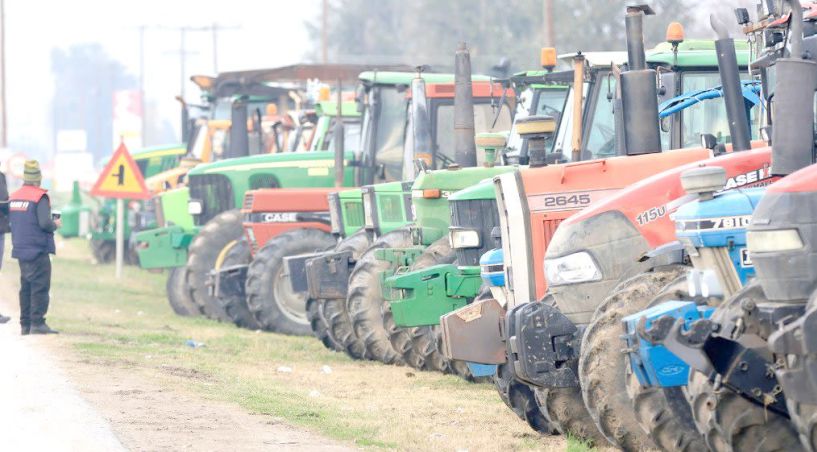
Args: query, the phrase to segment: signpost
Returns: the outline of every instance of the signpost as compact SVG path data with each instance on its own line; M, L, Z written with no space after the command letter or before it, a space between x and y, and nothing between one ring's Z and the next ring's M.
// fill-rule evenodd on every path
M99 176L99 177L90 193L95 196L117 199L116 210L116 278L121 279L124 253L124 199L148 199L150 195L140 170L131 157L124 143L121 143Z

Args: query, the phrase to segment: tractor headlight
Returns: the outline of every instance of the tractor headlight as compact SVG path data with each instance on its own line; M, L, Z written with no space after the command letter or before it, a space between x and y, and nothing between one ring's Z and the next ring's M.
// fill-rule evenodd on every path
M479 232L475 230L469 229L450 227L449 230L449 241L451 248L455 249L470 248L479 248L481 245L481 240Z
M191 215L200 215L203 211L203 204L201 200L192 199L188 201L188 213Z
M750 253L776 252L790 251L802 249L804 245L797 229L783 229L781 230L753 230L747 231L747 247Z
M600 271L590 254L586 252L578 252L573 254L559 258L553 259L545 259L544 265L545 269L545 276L549 285L553 286L579 283L602 280L602 276Z

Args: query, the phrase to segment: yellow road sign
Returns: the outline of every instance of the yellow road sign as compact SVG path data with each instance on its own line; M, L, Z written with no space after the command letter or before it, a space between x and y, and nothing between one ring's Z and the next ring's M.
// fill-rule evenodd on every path
M132 199L148 199L150 194L147 188L140 170L131 157L123 142L113 155L108 163L101 173L91 192L92 195L102 197Z

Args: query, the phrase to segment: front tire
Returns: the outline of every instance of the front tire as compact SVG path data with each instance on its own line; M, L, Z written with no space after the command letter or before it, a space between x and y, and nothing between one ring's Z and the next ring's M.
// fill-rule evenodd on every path
M504 363L497 366L497 373L493 376L494 385L501 399L520 419L524 421L535 431L544 434L554 434L558 433L556 429L540 408L532 387L517 380L511 371L508 364Z
M245 293L248 306L255 318L262 327L280 333L295 335L311 335L311 329L306 312L306 294L294 292L288 277L284 257L324 250L333 246L335 241L331 234L318 229L306 228L293 230L273 238L257 252L248 269Z
M185 270L181 267L170 268L166 285L167 298L172 309L177 315L184 316L200 316L201 312L198 306L192 299L185 280Z
M256 320L247 306L246 298L238 295L233 295L219 294L217 300L229 317L237 326L253 330L261 329L261 325ZM252 258L250 250L250 246L246 239L242 239L231 242L221 251L214 270L217 272L223 268L227 268L236 265L249 265Z
M621 318L644 308L659 290L680 276L685 270L685 266L669 266L635 276L621 283L597 308L583 336L578 367L582 394L587 409L600 431L611 444L626 450L639 450L656 447L637 422L626 389L625 380L627 371L626 362L622 353Z
M376 251L383 248L395 248L402 249L412 247L413 243L408 228L402 228L383 235L370 246L358 261L350 277L349 286L349 294L347 300L347 308L353 323L354 333L365 345L367 353L372 358L388 364L403 364L403 359L394 348L389 340L388 334L383 325L382 308L386 302L383 298L381 287L381 276L384 271L395 270L389 262L380 260L375 257Z

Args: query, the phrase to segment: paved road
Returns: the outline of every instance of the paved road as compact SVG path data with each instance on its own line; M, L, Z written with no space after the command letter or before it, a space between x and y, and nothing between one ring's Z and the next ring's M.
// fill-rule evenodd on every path
M21 336L15 317L11 322L0 326L0 438L3 450L16 451L125 451L106 420L83 399L55 363L42 348L42 342L57 338L42 336ZM0 311L8 315L17 315L6 300L0 300Z

